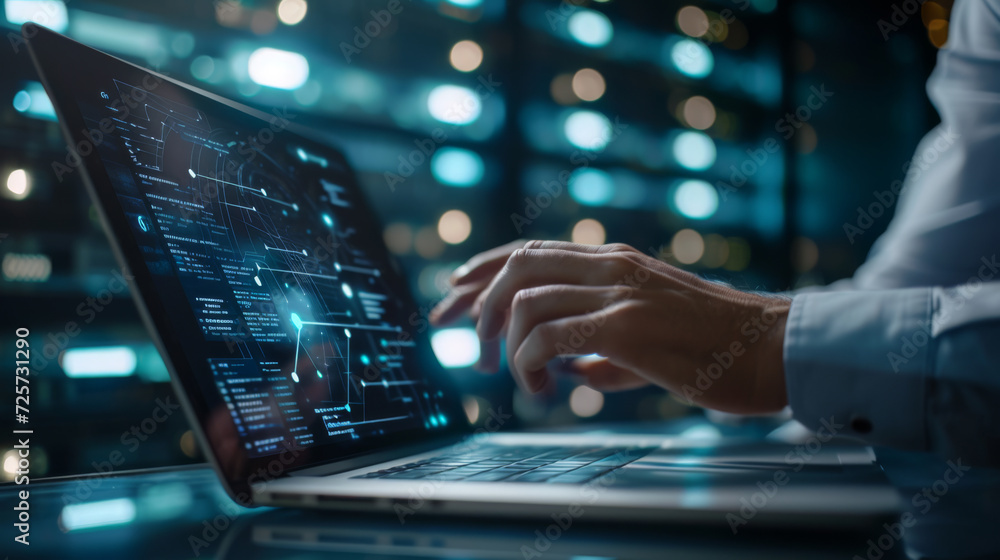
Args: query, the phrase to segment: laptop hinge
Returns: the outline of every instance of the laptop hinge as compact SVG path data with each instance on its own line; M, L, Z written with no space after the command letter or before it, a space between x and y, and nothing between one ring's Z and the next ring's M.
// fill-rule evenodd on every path
M457 434L450 437L433 439L425 442L395 447L348 458L335 460L324 464L307 467L290 472L288 476L325 476L345 472L388 461L456 444L467 438L469 434Z

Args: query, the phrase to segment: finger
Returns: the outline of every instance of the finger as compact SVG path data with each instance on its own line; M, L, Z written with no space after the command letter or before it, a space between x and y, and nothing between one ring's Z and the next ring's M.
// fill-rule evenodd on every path
M570 373L582 377L585 384L594 389L603 392L625 391L650 385L650 381L630 370L616 365L606 358L600 357L595 358L585 357L576 359L568 363L566 370Z
M434 308L429 315L430 322L436 326L450 323L459 318L464 312L469 310L478 297L489 283L488 279L475 283L453 287L445 297Z
M537 392L545 387L549 382L546 365L549 360L569 354L593 354L608 355L604 350L607 343L610 329L600 327L604 322L603 310L597 312L554 320L540 324L534 327L515 352L513 365L523 378L521 383L530 392Z
M507 358L514 374L524 377L524 372L514 372L514 354L534 327L540 324L562 318L585 314L606 308L627 295L626 291L619 287L607 286L547 285L521 290L516 293L512 301L506 347Z
M482 373L494 373L499 369L500 353L500 343L499 339L493 339L489 340L480 340L480 356L478 362L474 365L474 369Z
M502 268L510 254L523 247L526 242L522 240L517 240L475 255L453 272L450 278L451 283L455 286L491 278Z
M545 241L533 240L527 242L524 246L525 249L552 249L594 254L604 254L616 252L630 252L639 253L636 249L626 244L618 243L599 245L593 245L581 244L563 241Z
M603 266L601 260L610 258L570 251L546 249L521 249L514 252L480 297L478 331L479 337L487 339L497 336L505 312L509 307L515 293L526 288L551 284L599 285L604 284L614 284L618 278L613 267Z

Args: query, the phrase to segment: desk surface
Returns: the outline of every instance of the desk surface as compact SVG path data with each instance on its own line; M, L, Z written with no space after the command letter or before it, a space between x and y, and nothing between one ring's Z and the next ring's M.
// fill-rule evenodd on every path
M273 509L243 509L230 502L209 468L202 467L128 473L106 478L86 477L31 482L30 488L30 546L13 543L12 523L21 486L0 486L4 553L13 558L314 558L574 558L771 558L872 558L1000 558L1000 470L974 467L946 487L940 482L949 466L942 459L923 455L884 451L878 454L888 476L901 493L916 522L898 540L877 526L869 533L775 532L731 534L726 526L702 529L662 526L622 526L588 523L582 518L564 530L554 531L541 523L441 518L418 516L402 524L394 517ZM873 550L869 539L880 539L887 552Z

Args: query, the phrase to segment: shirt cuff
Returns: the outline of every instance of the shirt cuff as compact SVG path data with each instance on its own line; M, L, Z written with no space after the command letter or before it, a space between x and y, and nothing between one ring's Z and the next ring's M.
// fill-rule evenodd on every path
M823 429L836 435L861 438L869 443L922 450L928 446L925 418L927 384L932 371L932 322L934 303L932 288L913 288L887 291L857 291L799 294L794 297L786 326L784 346L784 361L788 401L795 419L815 431Z

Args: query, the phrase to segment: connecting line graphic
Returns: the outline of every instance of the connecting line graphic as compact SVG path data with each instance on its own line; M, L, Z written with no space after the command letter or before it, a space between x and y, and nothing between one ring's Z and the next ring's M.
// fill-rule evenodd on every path
M248 207L230 203L225 202L221 202L222 205L239 208L255 212L258 210L254 207Z
M381 272L377 269L372 269L356 267L346 265L342 265L338 263L334 266L338 270L342 270L359 273L371 275L377 277L381 276Z
M285 202L274 198L268 197L265 189L260 189L249 187L235 183L222 180L218 178L199 174L190 169L189 170L189 175L193 178L199 177L214 181L241 189L250 191L252 194L281 205L291 208L296 211L300 211L298 204Z
M258 271L263 270L274 272L286 273L294 275L299 275L317 277L324 278L332 280L336 280L339 278L337 276L325 275L313 273L309 273L289 270L277 269L270 268L268 267L264 267L257 263L255 263Z
M293 254L305 256L308 256L308 252L304 249L300 251L289 250L272 247L270 247L265 244L264 249L270 251L275 251Z
M388 326L366 325L360 324L345 324L337 323L315 322L302 321L303 325L325 326L332 327L341 327L350 329L373 330L393 332L402 332L402 327L398 326L394 327Z

